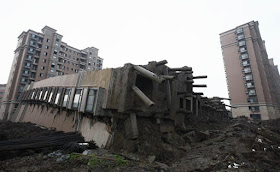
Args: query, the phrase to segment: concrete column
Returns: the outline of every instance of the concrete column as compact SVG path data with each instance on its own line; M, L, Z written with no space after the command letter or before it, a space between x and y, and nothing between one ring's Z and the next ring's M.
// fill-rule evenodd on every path
M125 120L125 126L126 138L130 139L134 139L138 138L138 133L137 118L136 113L131 113L129 117Z

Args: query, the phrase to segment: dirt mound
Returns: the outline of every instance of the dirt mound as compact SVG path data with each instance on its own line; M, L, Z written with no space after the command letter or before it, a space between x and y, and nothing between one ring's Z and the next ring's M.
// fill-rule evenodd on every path
M192 116L186 119L186 132L178 132L164 133L160 132L159 125L154 125L158 122L148 118L138 119L139 135L138 140L125 141L124 145L132 148L133 152L125 152L122 147L109 151L96 150L103 153L101 154L94 152L90 155L81 155L81 158L58 161L59 158L54 158L46 157L46 154L36 153L32 155L21 157L17 157L4 161L0 161L0 169L3 171L208 171L280 171L280 120L260 121L252 121L244 118L236 119L228 119L218 120L206 118L197 118ZM55 132L39 128L32 124L21 124L5 122L4 124L0 123L2 136L2 140L6 138L20 138L24 135L29 138L33 134L40 135L33 131L35 126L37 131L42 130L43 134ZM90 157L97 155L103 157L103 161ZM108 157L115 159L112 163L107 161ZM118 166L119 162L125 162L124 165ZM25 127L27 132L21 130ZM2 127L6 125L6 129ZM11 133L18 133L14 135Z
M51 129L47 129L43 127L41 127L35 124L29 123L14 123L7 121L0 121L0 140L6 140L22 138L27 138L37 136L49 135L50 134L55 133L55 130Z

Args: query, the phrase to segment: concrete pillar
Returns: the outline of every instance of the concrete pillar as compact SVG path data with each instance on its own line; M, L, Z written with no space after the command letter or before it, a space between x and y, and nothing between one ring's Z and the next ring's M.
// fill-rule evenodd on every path
M130 139L134 139L138 138L138 133L137 118L136 113L131 113L127 119L125 121L125 128L126 138Z

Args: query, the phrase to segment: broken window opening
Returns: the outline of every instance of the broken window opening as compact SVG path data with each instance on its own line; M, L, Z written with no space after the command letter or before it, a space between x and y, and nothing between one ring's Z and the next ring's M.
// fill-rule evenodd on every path
M135 84L146 96L152 100L153 87L153 83L152 80L147 78L140 75L137 75L136 82L136 84Z
M188 99L186 99L186 110L191 111L192 105L192 101Z
M89 92L86 105L86 112L93 112L95 102L97 90L95 89L90 89Z
M71 89L70 88L66 88L64 97L62 107L66 107L67 105L68 100L69 102L69 96L71 92Z
M182 108L183 110L184 106L184 99L182 98L180 98L180 108Z
M60 95L62 91L62 88L59 88L57 93L56 98L54 104L57 105L58 105L58 100L59 102Z
M82 89L76 89L76 90L73 103L72 108L76 110L78 109L80 102L82 93Z

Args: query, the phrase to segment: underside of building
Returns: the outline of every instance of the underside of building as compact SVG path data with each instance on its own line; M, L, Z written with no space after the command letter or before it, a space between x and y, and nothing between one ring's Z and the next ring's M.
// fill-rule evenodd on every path
M31 122L43 126L56 128L56 130L68 132L77 131L81 133L87 141L95 141L98 146L105 148L116 147L120 148L133 149L142 131L148 129L144 127L148 120L153 127L151 130L156 130L161 133L186 132L185 122L185 117L189 115L206 118L223 118L228 117L228 112L219 97L210 98L202 97L203 93L193 93L193 87L206 87L206 85L197 85L193 84L195 79L205 78L208 76L193 76L192 68L185 66L181 68L168 68L166 60L158 62L153 61L144 66L130 64L126 64L122 67L105 69L97 71L83 72L50 78L36 82L26 86L19 98L19 103L16 110L1 117L1 119L6 119L15 122Z

